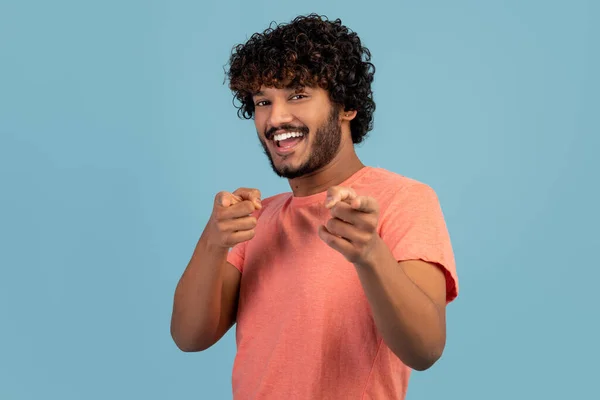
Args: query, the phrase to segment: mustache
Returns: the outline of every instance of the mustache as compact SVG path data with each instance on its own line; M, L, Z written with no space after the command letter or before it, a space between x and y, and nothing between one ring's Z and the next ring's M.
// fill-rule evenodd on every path
M284 125L277 127L273 127L265 131L265 138L271 141L273 137L277 131L294 132L300 132L304 134L305 135L307 135L309 131L308 127L303 126Z

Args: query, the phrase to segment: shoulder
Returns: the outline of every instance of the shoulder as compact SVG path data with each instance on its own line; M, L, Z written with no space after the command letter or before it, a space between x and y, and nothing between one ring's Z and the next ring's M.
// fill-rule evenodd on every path
M261 199L262 208L255 213L257 217L263 214L268 213L273 213L274 210L280 209L283 204L291 197L291 193L281 193L274 195Z
M287 192L283 193L281 193L264 198L261 202L262 202L263 208L270 208L283 203L291 196L291 193Z
M369 169L359 182L357 182L356 189L357 192L362 192L375 198L386 205L393 202L404 201L437 200L437 196L433 188L428 184L382 168L368 167Z

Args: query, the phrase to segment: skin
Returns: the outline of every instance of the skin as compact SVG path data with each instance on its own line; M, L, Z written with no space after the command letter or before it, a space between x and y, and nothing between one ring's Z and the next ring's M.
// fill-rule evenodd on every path
M330 187L345 180L364 166L356 155L350 133L350 122L356 115L356 111L343 111L340 106L334 105L330 102L328 94L324 89L306 87L299 89L286 89L262 88L254 97L255 111L254 120L259 139L263 145L275 172L279 174L283 171L293 172L300 169L315 158L323 158L322 153L332 153L320 147L324 144L335 147L332 157L325 157L325 162L297 177L293 175L288 181L295 196L305 196L325 191ZM285 126L307 128L309 132L307 136L291 155L287 156L278 155L270 132L276 133L293 131L295 129L280 129ZM342 137L337 140L322 140L319 135L321 130L328 134ZM328 125L332 113L337 116L337 121L333 121L337 129L321 129L324 125Z
M300 197L327 191L328 195L325 205L332 217L316 233L324 242L354 265L374 316L374 321L386 344L407 365L416 370L426 370L441 357L446 341L446 287L444 274L438 266L420 260L396 261L376 230L380 210L376 200L339 185L364 166L354 151L349 125L356 114L331 103L327 92L319 88L279 89L263 87L254 97L255 107L254 121L258 136L275 172L281 176L287 176L294 195ZM212 346L234 324L241 276L238 270L226 261L228 248L253 237L256 220L248 214L260 208L260 192L255 189L242 188L233 193L221 192L216 196L212 215L176 290L171 330L176 343L183 351L200 351ZM308 130L308 134L290 155L280 156L271 135L291 128ZM339 135L338 141L325 138L318 135Z
M359 196L350 188L335 186L328 190L328 198L325 205L330 211L332 217L318 232L320 238L332 248L340 253L355 266L364 291L371 307L376 325L388 347L407 365L416 370L427 370L441 357L445 345L446 333L446 290L444 274L438 266L420 260L396 261L391 252L376 231L379 215L379 206L376 200L367 196Z
M191 352L201 351L209 348L227 332L235 322L241 276L240 272L232 265L226 261L229 248L253 237L256 219L249 214L261 208L259 191L254 189L241 188L232 193L222 191L216 195L211 216L195 248L192 256L176 288L171 323L171 334L175 343L182 351Z

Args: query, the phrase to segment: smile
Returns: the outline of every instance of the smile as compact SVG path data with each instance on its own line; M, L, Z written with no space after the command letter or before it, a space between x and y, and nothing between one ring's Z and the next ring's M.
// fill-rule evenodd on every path
M273 150L279 155L286 155L292 153L300 143L304 141L305 135L301 132L288 132L288 133L275 134L272 140L275 145Z

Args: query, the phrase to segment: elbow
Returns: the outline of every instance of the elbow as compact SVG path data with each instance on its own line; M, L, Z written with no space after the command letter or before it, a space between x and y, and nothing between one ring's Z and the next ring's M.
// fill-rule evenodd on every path
M418 371L425 371L431 368L441 357L444 349L444 345L431 345L420 349L414 348L410 352L405 346L401 349L391 349L401 361L407 366L413 370Z
M191 346L185 345L181 345L177 344L178 349L185 353L193 353L200 352L206 350L206 348L205 347L190 345Z
M425 371L429 369L441 358L443 352L443 348L439 348L431 349L427 351L415 356L407 365L412 369L418 371Z
M207 341L184 332L179 332L176 328L171 327L171 336L177 348L183 352L189 353L196 352L200 352L205 350L211 347L211 343L207 342Z
M423 357L423 358L413 361L411 365L407 365L412 369L416 371L420 371L420 372L428 370L430 368L438 361L439 357Z
M178 340L174 338L174 341L178 349L185 353L200 352L205 350L209 347L203 346L196 343L183 341L182 340Z
M210 345L206 345L198 341L189 340L185 340L172 335L174 342L179 350L186 353L199 352L209 349Z

